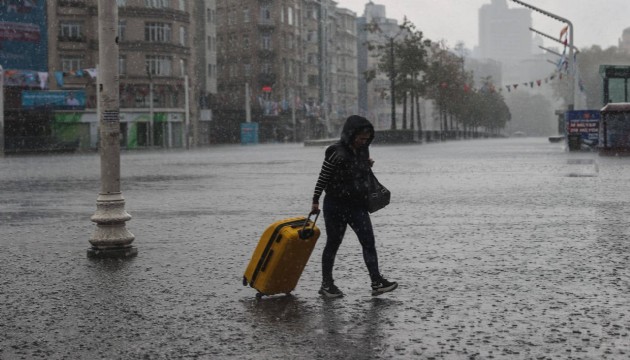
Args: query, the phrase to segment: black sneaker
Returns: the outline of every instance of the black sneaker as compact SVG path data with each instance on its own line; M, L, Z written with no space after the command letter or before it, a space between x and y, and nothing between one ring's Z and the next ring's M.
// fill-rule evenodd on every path
M343 292L336 286L332 283L330 284L322 284L321 289L320 287L319 294L320 294L328 298L336 298L341 297L343 296Z
M381 278L381 279L377 281L373 281L371 286L372 288L372 295L375 296L388 292L395 290L398 286L398 282L390 282L383 278Z

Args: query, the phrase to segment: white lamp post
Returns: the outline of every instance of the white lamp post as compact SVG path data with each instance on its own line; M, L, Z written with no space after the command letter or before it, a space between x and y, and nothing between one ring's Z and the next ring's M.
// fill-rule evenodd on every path
M111 257L118 258L132 257L137 255L137 249L131 245L135 237L126 229L125 223L132 218L125 210L125 202L120 189L120 128L119 105L118 58L119 53L117 39L118 10L116 2L109 0L98 0L99 69L98 80L99 112L101 174L101 187L97 200L96 211L90 219L97 224L95 230L89 241L92 245L87 252L88 257L97 258Z

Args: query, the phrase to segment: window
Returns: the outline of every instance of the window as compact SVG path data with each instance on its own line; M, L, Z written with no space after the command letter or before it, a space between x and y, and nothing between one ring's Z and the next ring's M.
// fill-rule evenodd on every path
M165 43L171 41L171 25L163 23L145 23L145 40L151 42L158 42Z
M261 48L265 50L271 50L272 48L272 39L270 34L265 34L261 35Z
M81 56L66 55L61 57L61 68L63 72L69 72L81 69L83 68L83 60Z
M116 0L117 6L119 7L123 7L127 5L127 0Z
M118 71L120 75L123 75L127 73L127 68L126 63L127 63L125 55L120 55L118 61Z
M293 34L288 34L286 37L286 48L289 49L293 49L294 45L294 38Z
M262 5L260 9L260 13L261 21L264 23L270 23L271 21L271 10L269 5Z
M216 18L215 20L216 13L215 9L208 9L206 10L207 14L207 22L211 24L215 23Z
M250 44L249 35L245 34L242 38L243 49L247 50L248 48L249 50Z
M292 7L288 7L287 10L287 21L288 25L293 25L293 9Z
M236 11L229 10L228 13L228 25L234 25L236 22Z
M243 65L243 72L245 77L251 77L251 68L252 70L251 64L247 63L246 63L244 64Z
M146 7L155 8L166 8L170 7L170 0L145 0L145 5Z
M60 23L60 38L64 40L78 40L82 39L82 24L78 22L68 22L64 21Z
M235 45L236 39L236 34L232 33L231 32L228 36L228 43L229 49L233 49Z
M318 19L317 13L317 9L315 6L311 5L307 7L307 18L313 19L316 20Z
M180 11L184 11L186 10L185 7L185 1L183 0L179 0L179 9Z
M186 70L188 65L187 65L188 63L186 59L181 59L180 62L180 74L182 77L186 75Z
M317 42L317 37L318 39L317 32L315 31L309 31L307 35L307 41L310 42L314 43Z
M172 59L167 56L154 56L148 55L146 58L146 69L147 73L151 75L162 76L170 76L172 73L172 65L171 67Z
M261 64L261 72L265 74L271 74L273 70L273 66L271 62L266 61Z
M118 28L118 35L119 41L124 41L126 37L126 20L124 19L120 20L119 19Z
M247 8L243 10L243 22L245 23L249 23L251 20L251 16L249 8Z
M209 78L216 78L217 68L218 67L214 64L208 64L208 74Z
M179 32L180 37L179 41L181 46L186 46L187 44L187 30L184 26L180 26L180 34Z
M316 65L318 62L318 54L316 53L309 53L307 56L307 60L308 64L312 65Z

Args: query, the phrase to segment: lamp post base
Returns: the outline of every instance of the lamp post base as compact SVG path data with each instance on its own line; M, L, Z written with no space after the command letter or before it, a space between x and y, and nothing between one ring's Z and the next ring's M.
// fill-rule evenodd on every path
M89 241L92 246L88 249L87 253L88 257L123 258L129 258L137 255L137 248L131 245L135 238L133 234L127 230L125 224L131 217L124 209L125 203L121 193L116 193L112 194L100 194L97 200L97 209L91 220L96 223L96 227L92 236Z
M87 249L87 257L90 258L100 259L109 258L129 258L137 256L138 252L137 248L134 246L128 246L124 247L108 248L104 248L92 247Z

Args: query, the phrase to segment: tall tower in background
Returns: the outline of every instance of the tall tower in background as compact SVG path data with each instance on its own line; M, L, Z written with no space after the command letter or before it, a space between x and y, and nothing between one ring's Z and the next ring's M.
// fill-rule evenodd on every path
M506 63L513 62L532 57L532 36L529 30L532 24L531 10L524 8L509 9L507 5L507 0L492 0L491 4L487 4L482 6L479 11L479 51L480 57L494 59Z

